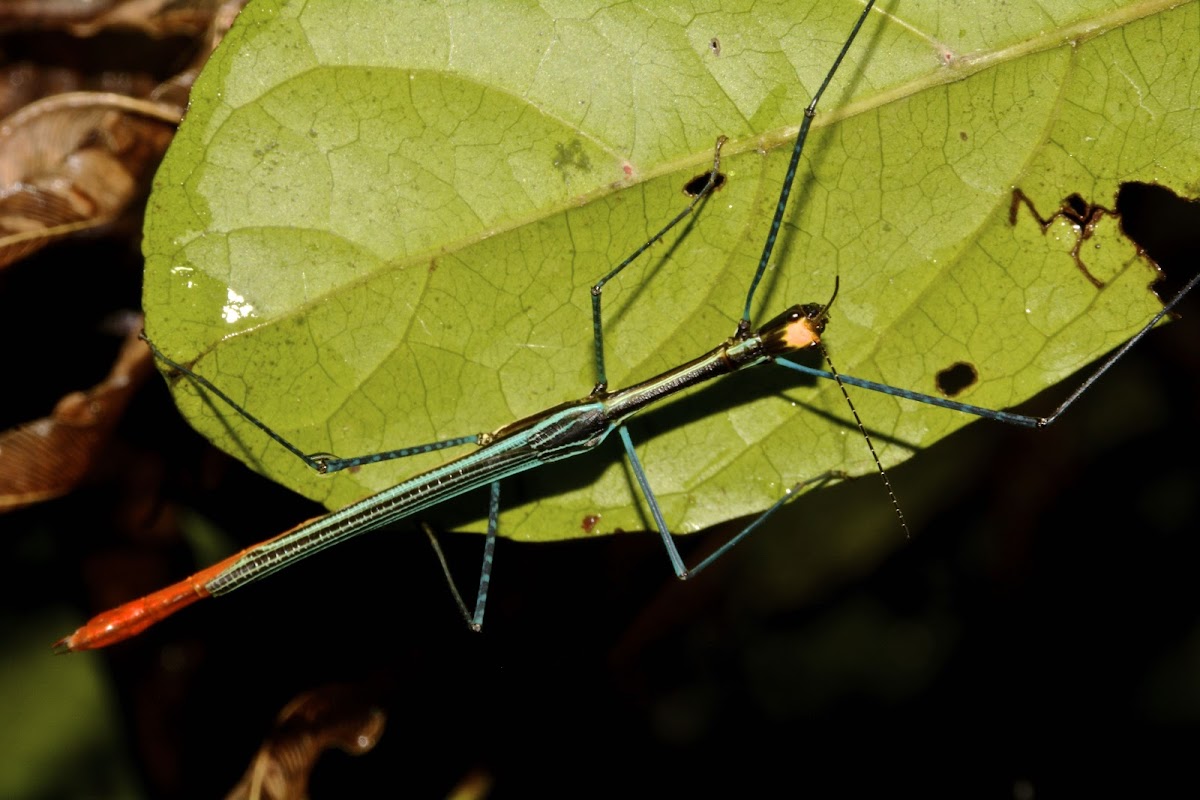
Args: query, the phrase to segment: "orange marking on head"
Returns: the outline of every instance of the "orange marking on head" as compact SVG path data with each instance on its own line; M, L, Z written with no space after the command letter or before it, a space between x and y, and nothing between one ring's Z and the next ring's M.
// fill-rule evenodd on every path
M807 348L820 342L820 334L812 327L812 320L806 317L802 317L788 324L783 337L789 348L799 350Z

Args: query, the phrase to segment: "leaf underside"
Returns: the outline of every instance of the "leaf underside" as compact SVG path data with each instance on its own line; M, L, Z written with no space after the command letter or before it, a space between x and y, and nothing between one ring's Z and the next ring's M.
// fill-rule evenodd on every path
M312 0L251 3L196 83L190 111L156 179L145 235L147 331L165 352L209 378L302 449L351 456L484 431L588 392L594 382L589 286L686 204L681 187L709 166L717 134L729 136L721 168L729 180L698 213L607 288L604 298L609 378L614 388L644 379L708 350L733 333L804 108L849 30L858 4L799 2L693 14L625 5L556 18L537 7ZM973 365L979 379L954 399L996 409L1015 406L1128 338L1160 305L1147 287L1156 275L1110 217L1101 218L1080 257L1106 288L1097 291L1070 255L1080 230L1059 219L1046 232L1024 211L1009 225L1012 190L1019 187L1046 216L1072 193L1110 209L1122 181L1157 182L1194 195L1200 163L1193 132L1200 129L1200 4L1089 2L979 7L958 20L929 3L897 2L873 13L819 109L776 257L755 303L759 323L795 302L823 302L842 281L825 342L841 372L935 394L937 373L959 362ZM673 400L633 421L630 428L672 531L688 532L763 509L793 483L831 468L867 474L875 469L836 387L764 366ZM515 539L547 540L651 526L615 440L595 454L505 483L500 532ZM185 381L175 388L183 412L219 445L296 490L335 508L445 460L445 452L322 478L221 408L210 407ZM886 466L894 465L970 421L968 416L859 391L853 397ZM482 492L446 505L446 524L481 531L487 504Z

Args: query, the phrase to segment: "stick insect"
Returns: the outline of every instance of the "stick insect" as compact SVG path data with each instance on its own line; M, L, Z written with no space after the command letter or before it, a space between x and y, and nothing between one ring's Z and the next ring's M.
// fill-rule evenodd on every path
M746 295L745 304L731 339L705 356L661 374L658 379L620 391L608 392L600 307L600 288L642 252L637 251L601 280L593 294L596 388L585 398L523 418L491 433L363 457L342 459L321 455L311 456L286 443L215 386L192 374L207 391L228 403L312 468L328 472L470 442L482 444L482 458L467 456L451 468L422 473L416 480L330 515L315 524L322 533L351 519L356 527L338 530L328 538L305 539L315 528L302 526L281 536L272 547L251 549L162 593L102 616L58 644L61 649L82 649L116 642L199 597L228 591L279 568L279 546L289 551L301 541L309 553L349 535L418 511L428 505L414 502L380 514L370 523L359 524L357 514L375 512L407 492L427 493L453 476L465 475L462 484L432 496L430 503L443 501L475 486L492 485L484 569L473 613L458 601L473 628L482 624L492 547L497 527L499 478L544 462L526 453L533 439L561 424L573 428L557 441L562 457L589 449L609 432L617 432L677 576L686 577L712 562L710 558L689 571L676 552L666 522L624 423L628 416L648 403L725 368L738 369L771 360L821 379L834 378L829 370L810 367L781 358L810 345L818 345L836 291L824 302L795 307L759 329L751 323L757 291L766 272L786 213L788 197L816 105L874 3L869 3L809 106L792 151L792 157L759 264ZM1008 414L893 387L878 381L846 376L845 384L1026 426L1046 425L1090 385L1091 379L1061 407L1047 418ZM1196 281L1192 282L1126 345L1096 370L1098 376L1154 325ZM784 504L804 482L798 482L730 543L736 542ZM522 458L497 467L490 459L508 447L523 452ZM717 179L719 164L714 164L707 185L689 209L709 194ZM160 358L175 368L183 367L160 353ZM686 210L671 225L686 217Z

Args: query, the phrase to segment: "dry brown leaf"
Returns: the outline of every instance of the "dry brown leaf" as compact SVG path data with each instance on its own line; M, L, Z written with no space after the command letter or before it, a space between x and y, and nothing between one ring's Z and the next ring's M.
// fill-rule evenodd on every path
M89 72L82 67L24 62L0 69L0 109L11 110L27 102L0 123L0 268L10 264L67 235L108 225L144 197L150 177L173 135L196 75L235 19L245 0L205 0L191 3L137 0L120 3L11 3L0 6L0 28L64 27L77 36L89 35L109 26L136 28L152 36L184 35L203 40L189 66L165 81L150 85L148 72ZM72 91L36 99L41 93L70 86L120 86L121 91Z
M64 235L112 223L132 201L142 196L149 174L157 166L183 111L177 106L107 93L78 92L52 96L23 108L0 123L0 267L7 266Z
M198 3L0 3L0 28L13 26L19 20L27 27L37 27L32 15L43 12L42 27L53 17L61 22L93 11L94 24L111 23L123 14L168 14L203 9L205 26L191 32L205 38L190 66L162 84L151 83L148 72L90 72L81 68L23 62L0 68L0 107L11 108L41 94L75 86L112 86L151 97L145 100L110 91L71 91L36 99L0 121L0 269L69 234L107 226L144 201L151 176L174 133L196 74L237 16L245 0ZM83 479L135 388L152 367L142 342L128 343L108 380L87 393L76 393L62 399L51 416L0 434L0 512L66 493ZM181 31L141 26L162 35Z
M132 396L153 371L153 361L149 349L132 331L128 336L111 371L104 381L86 392L74 392L61 399L50 416L20 426L0 434L0 511L11 510L67 493L82 481L103 452L111 433Z
M149 97L161 80L148 71L133 71L126 69L87 68L74 64L47 63L37 58L40 53L24 53L0 66L0 119L44 97L76 91L87 91L111 93L134 97Z
M286 706L277 718L275 727L257 754L242 779L227 796L228 800L290 800L307 796L307 786L312 769L323 751L335 747L351 755L361 755L372 749L382 734L385 722L385 713L367 699L359 688L345 685L331 685L303 693Z
M195 36L205 31L221 4L219 0L54 0L5 0L0 6L0 31L62 29L76 36L90 36L110 28L135 29L156 37L179 36Z

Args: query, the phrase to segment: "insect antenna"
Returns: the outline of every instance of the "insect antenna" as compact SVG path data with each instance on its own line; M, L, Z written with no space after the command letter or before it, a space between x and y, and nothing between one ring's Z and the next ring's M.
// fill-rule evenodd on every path
M862 421L841 379L840 374L834 365L823 342L819 348L832 376L848 406L860 433L866 443L897 517L906 538L911 538L911 533L897 496L894 491L889 478L879 458L873 442ZM827 316L830 308L837 297L840 281L835 277L835 285L833 293L829 300L822 309L821 316Z

